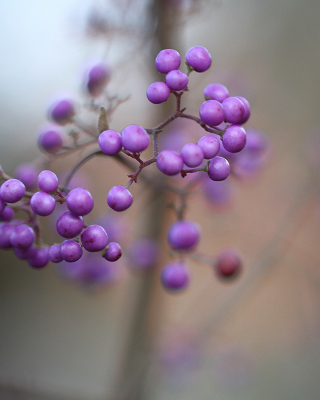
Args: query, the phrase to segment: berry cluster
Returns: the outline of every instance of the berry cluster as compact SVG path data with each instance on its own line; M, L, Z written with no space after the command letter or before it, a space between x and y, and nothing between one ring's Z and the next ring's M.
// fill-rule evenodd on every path
M120 243L110 240L112 234L100 224L87 225L84 221L94 208L94 201L90 192L83 187L68 189L69 182L78 169L87 161L96 155L112 157L131 168L133 172L126 186L117 185L111 188L107 196L107 204L113 211L120 212L127 210L134 202L129 186L141 179L146 181L151 189L155 187L172 193L180 198L179 207L173 206L178 220L169 227L167 238L173 256L179 258L166 264L161 273L161 282L167 290L178 291L186 287L190 279L186 258L191 255L197 259L213 265L218 276L227 279L237 276L241 268L241 260L236 250L228 249L215 259L202 257L195 252L201 236L201 230L198 224L185 218L185 201L194 186L225 181L229 175L249 166L254 171L257 167L266 147L258 133L248 135L242 126L250 117L250 105L244 97L231 97L226 87L218 83L209 84L204 90L205 102L199 107L199 117L185 113L186 109L181 107L182 96L188 91L189 78L192 71L202 73L211 67L211 57L207 49L198 45L188 50L185 58L187 72L180 71L181 55L173 49L161 50L155 60L156 70L166 75L165 82L154 82L148 88L146 94L149 101L154 104L164 103L172 94L176 100L176 108L168 118L154 128L144 128L138 125L128 125L120 132L109 128L108 118L122 100L108 97L105 90L110 77L110 70L103 62L90 67L86 72L83 87L91 99L89 106L91 110L99 112L98 131L83 125L77 119L77 108L73 100L67 97L54 101L49 110L49 117L53 123L42 130L38 139L39 147L52 158L60 156L94 143L100 147L79 161L61 183L55 173L47 169L39 171L30 165L20 166L16 172L16 178L11 178L1 170L0 209L0 249L12 249L17 257L26 260L33 268L41 268L50 263L70 263L76 266L78 280L81 272L83 280L91 274L79 263L81 259L88 262L91 253L100 254L99 264L118 261L122 254ZM195 143L185 143L179 152L166 147L159 152L159 139L163 130L173 121L179 118L192 121L200 126L207 133ZM135 270L145 270L154 266L159 251L150 240L144 239L128 248L128 257ZM68 207L60 212L56 222L56 231L63 242L44 246L38 217L45 217L51 215L62 203ZM182 188L170 185L165 177L179 175L183 178L193 173L199 173ZM72 136L73 144L66 147L62 130L69 126L73 126ZM151 169L155 174L152 180L140 172L153 164L163 175L156 173L155 168ZM78 142L78 134L74 135L74 127L93 138L84 142ZM152 146L153 156L145 161L141 157L141 153ZM22 211L28 215L25 220L14 219L15 211ZM34 187L35 181L39 190L33 193L27 190ZM239 158L237 154L243 150L244 157ZM108 106L100 105L107 100Z

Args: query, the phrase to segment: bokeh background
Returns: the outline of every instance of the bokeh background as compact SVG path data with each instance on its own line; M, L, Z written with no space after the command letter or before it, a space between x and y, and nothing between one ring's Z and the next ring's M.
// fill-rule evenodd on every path
M174 40L181 55L194 44L208 47L214 62L208 72L191 78L188 109L196 115L202 100L202 90L206 84L217 81L249 99L252 112L250 126L263 131L271 142L269 162L254 180L232 180L233 200L228 207L221 209L210 207L200 195L190 198L188 217L200 221L203 231L199 252L214 254L224 247L235 246L243 253L244 273L231 284L220 282L208 266L191 261L192 281L188 290L176 296L168 294L156 285L149 319L153 328L153 352L144 381L144 398L149 399L276 399L318 400L320 395L320 277L319 273L320 205L319 164L320 150L320 46L320 3L316 0L222 0L204 2L199 9L177 24ZM42 271L35 271L9 253L0 250L0 399L71 399L111 399L129 338L133 305L142 277L123 268L122 277L115 285L96 289L78 286L61 278L52 264ZM118 32L116 28L109 32L108 43L100 37L94 39L85 34L85 19L92 7L109 11L114 21L121 21L119 10L113 3L65 0L52 2L14 0L0 3L0 34L1 68L0 109L1 133L0 162L6 172L13 174L18 163L31 161L39 155L36 143L39 126L45 122L47 105L52 95L64 90L79 98L82 68L89 59L106 56L113 69L112 91L131 95L130 100L117 110L112 121L114 129L122 129L126 124L137 123L147 126L158 124L157 106L147 104L145 89L155 79L150 58L151 43ZM106 193L113 184L126 184L126 171L99 160L83 169L83 177L94 194L98 210L104 210ZM141 210L143 190L136 186L132 192L137 198L137 206L125 228L134 236L146 217ZM145 24L143 11L147 1L122 3L128 5L126 19L136 28ZM164 240L161 254L164 260L169 249ZM134 375L128 388L140 380Z

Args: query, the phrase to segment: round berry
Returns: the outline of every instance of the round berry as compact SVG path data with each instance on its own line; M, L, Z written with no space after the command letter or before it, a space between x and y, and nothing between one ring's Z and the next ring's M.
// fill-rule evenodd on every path
M163 173L169 176L173 176L176 175L181 172L181 171L183 167L183 160L181 156L177 153L174 151L168 150L164 150L159 153L156 163L159 170Z
M108 241L108 236L104 228L99 225L91 225L86 228L86 230L85 228L81 234L81 241L83 246L87 251L91 252L100 251L104 249L107 245Z
M110 70L107 65L103 63L99 63L90 68L87 74L86 80L85 87L91 96L97 97L102 95L108 82L110 78Z
M51 245L48 250L48 257L50 261L54 263L58 263L62 261L63 261L63 259L61 255L61 251L60 246L59 244L53 244L55 245Z
M244 106L240 99L236 97L227 97L222 103L225 115L225 122L228 122L234 124L238 124L243 118L245 110Z
M98 143L100 148L104 154L111 156L115 155L120 152L121 148L122 148L121 137L120 133L116 131L112 130L106 130L101 133L98 138Z
M45 192L37 192L32 195L32 196L30 200L30 204L31 208L35 214L42 216L47 216L51 214L54 211L56 202L54 198L49 194Z
M229 92L227 88L223 85L218 83L212 83L214 84L209 84L204 90L203 94L204 94L206 100L216 100L220 102L221 104L228 96L229 98Z
M110 242L107 247L105 252L104 253L103 257L107 260L111 262L117 261L121 256L122 254L121 248L119 244L115 242Z
M36 268L42 268L46 266L49 263L48 250L47 248L35 248L30 258L28 258L28 262L31 267Z
M208 174L209 178L215 181L220 181L224 180L229 176L230 172L230 164L225 158L217 156L210 160L210 161L208 165Z
M29 226L25 224L21 224L16 227L12 233L10 237L10 241L12 246L15 247L22 249L26 249L32 245L35 239L35 233L33 229Z
M61 125L64 125L69 123L72 122L72 119L75 114L75 109L73 101L69 99L64 98L55 102L54 103L50 108L49 111L49 115L52 120Z
M32 257L35 251L35 249L33 245L31 245L31 246L25 249L23 249L15 247L13 249L15 256L20 259L26 260Z
M162 82L155 82L151 84L150 84L147 90L146 94L149 101L154 104L159 104L165 102L169 97L170 93L170 89L166 83Z
M163 269L161 273L161 282L165 289L176 292L186 288L189 282L189 273L188 269L185 264L180 263L176 262L177 263L170 263L166 265Z
M155 64L156 68L159 72L164 73L166 74L172 70L178 70L181 62L181 58L180 55L176 50L170 49L165 49L161 51L160 51L155 60Z
M69 262L74 262L78 260L82 257L83 251L80 244L74 240L66 240L61 244L60 249L60 254L63 260Z
M241 271L242 267L242 263L240 255L236 250L232 249L228 249L223 252L218 256L214 265L214 269L218 277L226 281L232 280L238 276Z
M171 70L166 76L166 83L171 90L179 91L182 90L186 88L188 84L188 79L189 81L187 74L179 70Z
M68 208L73 215L78 216L83 216L88 214L92 211L94 204L93 199L89 191L83 188L75 188L69 192L66 198L66 203Z
M195 46L195 47L190 48L186 54L186 60L189 65L197 72L203 72L209 69L211 65L211 56L207 49L203 47L199 46Z
M49 170L42 170L38 176L37 181L38 188L44 192L49 193L55 191L58 187L58 179L55 173Z
M168 231L167 238L169 244L173 249L178 250L183 250L190 249L194 248L197 244L199 240L200 236L200 230L198 224L191 221L182 220L176 222L172 224Z
M61 236L68 239L74 238L75 236L79 235L83 228L84 224L82 217L73 215L70 211L65 211L65 212L61 214L57 221L56 226L57 233Z
M149 145L150 140L148 134L145 129L138 125L130 125L123 129L121 136L121 142L123 147L127 150L133 153L139 153L146 149Z
M240 96L236 96L242 103L244 107L244 113L242 118L238 123L241 125L245 123L249 119L251 111L250 110L250 106L248 100L245 98Z
M204 123L208 125L213 127L219 125L224 121L225 117L225 115L223 107L221 103L215 100L206 100L200 107L199 113L200 117Z
M14 216L14 210L9 206L5 206L1 214L0 215L0 220L8 222L12 220Z
M132 205L133 199L132 195L129 191L129 190L122 186L115 186L110 189L110 190L107 197L107 203L111 209L118 212L123 211L127 209Z
M220 147L220 140L216 137L212 135L206 135L201 138L198 142L198 146L201 148L205 159L210 159L214 157L219 153Z
M246 144L246 133L243 127L239 125L230 125L226 130L223 135L222 140L223 147L229 152L234 153L240 152L245 146Z
M21 164L16 168L15 173L15 178L21 181L25 186L27 190L33 189L36 184L37 177L38 173L38 168L36 167L32 164L28 163L23 163L25 164Z
M0 248L5 249L13 248L12 247L12 245L10 239L11 236L14 231L15 227L12 225L6 222L1 222L0 225Z
M0 188L0 196L3 201L7 203L14 203L22 199L25 194L25 186L20 180L14 179L9 179L2 184Z
M40 148L41 149L47 152L51 153L55 153L59 151L63 143L62 137L62 133L56 128L56 129L51 128L53 129L47 129L41 132L38 138L38 144Z
M202 162L204 158L204 156L201 147L196 144L192 143L187 143L189 144L184 145L181 151L181 156L183 160L183 161L187 166L192 168L195 167L199 166Z

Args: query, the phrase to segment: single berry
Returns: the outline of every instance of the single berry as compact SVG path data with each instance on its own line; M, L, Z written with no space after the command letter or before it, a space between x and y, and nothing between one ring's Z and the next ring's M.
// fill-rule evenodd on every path
M221 104L228 96L229 98L229 92L227 88L223 85L218 83L213 83L215 84L210 84L205 88L203 93L206 100L216 100L220 102Z
M14 174L16 179L20 180L25 186L27 190L33 189L35 187L38 173L38 168L36 167L32 164L28 163L23 163L25 164L20 164L16 169Z
M176 262L177 263L170 263L166 265L163 269L161 273L161 282L165 289L176 292L186 288L189 282L189 272L187 266L184 264Z
M79 235L83 228L84 223L82 217L73 215L70 211L64 211L60 216L57 221L56 226L57 233L61 236L68 239L74 238L75 236Z
M98 143L101 150L104 154L111 156L115 155L120 152L121 148L122 148L121 137L120 133L116 131L112 130L106 130L101 133L98 138Z
M210 161L208 165L208 174L209 178L215 181L220 181L224 180L229 176L230 172L230 164L225 158L217 156L210 160Z
M206 100L200 107L199 113L200 117L204 123L208 125L213 127L219 125L224 121L225 117L224 109L223 108L222 104L215 100Z
M190 48L186 54L186 60L189 65L197 72L203 72L209 69L211 65L211 56L207 49L203 47L199 46L195 46L195 47Z
M99 225L90 225L82 231L81 236L81 242L83 246L87 251L92 252L104 250L107 245L108 241L108 236L104 228Z
M191 249L195 247L198 243L200 236L200 231L199 227L197 223L190 221L182 220L178 221L171 225L168 231L167 238L169 244L173 249L178 250L182 250Z
M9 206L5 206L1 214L0 215L0 220L7 222L11 221L13 219L14 215L14 210Z
M133 153L139 153L146 149L149 145L150 140L148 134L145 129L138 125L130 125L123 129L121 136L121 142L123 147L127 150Z
M83 216L88 214L93 210L94 203L93 199L89 191L83 188L75 188L69 192L66 198L67 207L73 215L78 216Z
M45 192L37 192L32 195L32 196L30 200L30 206L34 213L41 216L47 216L51 214L54 211L56 202L54 198L49 194Z
M21 224L16 227L12 233L10 237L10 241L12 246L15 247L22 249L26 249L32 245L35 239L35 233L33 229L29 226L25 224Z
M224 148L228 151L232 153L236 153L240 151L245 147L246 143L246 133L243 127L239 125L230 125L225 131L222 138L222 143Z
M58 128L50 128L52 129L47 129L41 132L38 138L38 144L40 148L46 152L53 153L55 153L59 151L63 143L62 136L62 134Z
M63 259L61 255L61 251L60 246L59 244L53 244L55 245L51 245L48 250L48 257L50 261L54 263L58 263L62 261L63 261Z
M51 107L49 109L49 115L52 120L57 123L61 125L64 125L69 123L72 122L72 119L75 114L75 107L73 101L69 99L65 98L62 99L57 101L53 103Z
M170 49L165 49L161 51L160 51L155 60L155 64L156 68L159 72L164 73L166 74L172 70L178 70L181 62L181 58L180 55L176 50Z
M203 152L201 148L201 147L196 144L192 143L187 143L189 144L184 145L181 151L181 156L183 160L183 161L187 166L192 168L195 167L199 166L202 162L204 158Z
M82 257L83 251L80 244L74 240L66 240L61 244L60 249L60 254L63 260L69 262L74 262L78 260Z
M164 150L159 153L156 163L159 170L163 173L169 176L173 176L176 175L181 172L181 171L183 167L183 160L181 156L177 153L174 151L168 150Z
M35 248L30 258L28 258L28 262L31 267L36 268L42 268L46 266L49 263L48 250L47 248Z
M42 170L38 176L37 181L38 188L44 192L49 193L55 191L58 187L58 179L55 173L49 170Z
M179 70L171 70L166 76L165 80L167 85L171 90L178 91L182 90L186 88L188 84L188 79L189 81L187 74Z
M85 89L88 91L91 96L96 97L101 96L104 92L106 86L110 79L110 70L107 65L103 63L99 63L90 68L87 74L85 85Z
M238 252L233 249L228 249L223 252L218 256L214 265L214 269L218 277L226 281L232 280L238 276L241 271L242 267L242 263L241 258Z
M216 137L212 135L206 135L201 138L198 142L198 146L201 148L205 159L210 159L214 157L219 153L220 147L220 140Z
M240 99L236 97L227 97L222 103L222 105L224 110L225 118L225 122L228 122L234 124L240 124L240 121L243 119L245 110L244 106Z
M238 123L241 125L245 123L249 119L251 111L250 110L250 106L248 100L245 98L240 96L236 96L242 103L244 107L244 113L242 118Z
M123 211L127 209L132 205L133 199L132 195L129 191L129 190L122 186L115 186L110 189L110 190L107 197L107 202L110 208L111 208L115 211L119 211L117 212Z
M22 199L25 194L25 186L20 180L14 179L9 179L2 184L0 188L0 196L3 201L7 203L14 203Z
M151 84L150 84L146 92L147 97L150 102L154 104L159 104L165 102L169 97L170 93L170 89L168 85L166 83L162 82L155 82Z
M115 242L110 242L107 247L103 255L104 258L109 261L112 262L116 261L121 257L122 253L121 248L119 244Z

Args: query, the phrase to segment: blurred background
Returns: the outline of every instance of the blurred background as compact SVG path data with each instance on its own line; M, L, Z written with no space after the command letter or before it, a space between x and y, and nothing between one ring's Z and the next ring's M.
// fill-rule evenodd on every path
M192 74L185 102L189 113L196 115L203 100L203 88L209 83L220 82L229 88L231 95L242 95L250 101L252 115L247 125L264 133L270 144L267 161L258 174L245 179L231 178L227 201L214 202L197 192L189 198L188 218L199 222L203 228L199 252L213 256L225 247L236 247L243 255L243 273L232 283L220 282L209 266L190 259L192 280L188 289L177 295L168 294L160 287L158 271L152 280L139 273L130 271L125 260L117 270L114 279L99 285L79 284L51 265L40 271L34 270L7 251L0 251L0 398L5 400L142 399L212 399L228 400L273 399L320 399L320 273L320 187L319 183L320 153L320 46L320 3L316 0L233 0L207 1L167 0L162 2L134 1L90 1L58 0L51 2L13 0L0 3L0 40L2 85L0 89L1 167L12 176L18 164L38 159L37 137L52 96L65 91L80 102L85 100L81 87L84 66L92 59L106 59L112 70L109 92L131 97L113 115L111 128L120 130L132 122L149 128L159 123L165 110L146 101L145 90L151 82L164 78L156 75L153 60L166 42L183 54L192 46L201 45L209 49L213 60L211 69L203 74ZM127 183L127 172L111 161L94 160L75 176L94 194L96 218L107 211L106 196L112 185ZM145 187L134 185L135 208L129 212L126 220L116 222L131 241L141 233L148 217L144 199ZM165 239L165 229L175 218L169 211L166 216L160 255L160 265L165 263L169 249ZM59 173L73 165L74 158L54 165ZM140 288L152 287L146 306ZM195 137L203 134L193 125L187 132ZM147 354L140 352L142 340L148 341ZM52 239L52 224L48 223L46 237ZM158 33L155 20L163 30Z

